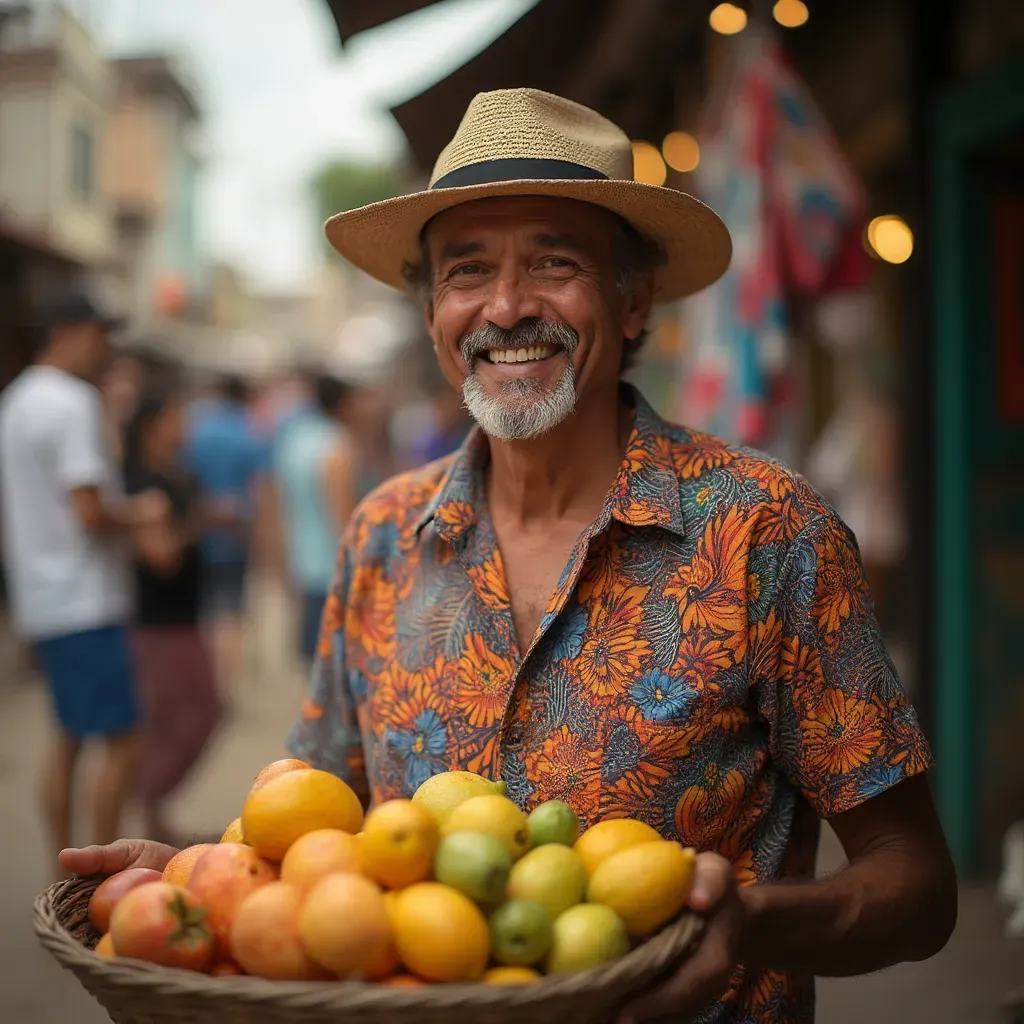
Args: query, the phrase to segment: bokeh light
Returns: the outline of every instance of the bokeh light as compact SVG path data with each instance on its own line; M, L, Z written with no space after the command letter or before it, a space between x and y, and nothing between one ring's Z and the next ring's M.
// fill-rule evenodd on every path
M693 171L699 165L700 155L699 143L696 138L688 132L676 130L669 133L663 141L662 154L667 165L677 171L685 173Z
M709 24L714 31L724 35L732 35L743 31L747 23L747 14L744 9L732 3L725 2L717 5L711 12L709 16Z
M777 0L773 8L773 16L777 23L786 28L797 28L808 22L809 12L807 5L801 0Z
M659 150L649 142L641 141L634 141L632 145L634 164L634 176L636 181L654 185L663 185L667 176L667 168Z
M890 263L899 264L906 262L913 252L914 242L913 232L904 220L898 216L889 214L876 217L869 223L866 232L866 240L869 248L883 260Z

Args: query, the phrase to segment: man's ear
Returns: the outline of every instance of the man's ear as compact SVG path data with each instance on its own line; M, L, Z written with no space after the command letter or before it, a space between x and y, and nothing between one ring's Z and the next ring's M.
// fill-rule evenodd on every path
M645 328L649 319L653 303L654 287L654 279L653 274L649 274L634 286L631 292L625 298L623 317L623 334L628 340L633 340L639 336Z

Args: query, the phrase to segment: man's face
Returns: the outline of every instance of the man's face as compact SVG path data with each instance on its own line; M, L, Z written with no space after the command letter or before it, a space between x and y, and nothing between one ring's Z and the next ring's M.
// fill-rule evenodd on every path
M93 383L100 383L111 361L112 353L106 330L100 323L86 323L66 327L73 350L77 375Z
M589 204L560 198L525 196L492 198L463 204L436 216L427 228L426 243L433 276L433 292L427 318L442 371L451 383L462 390L469 411L488 434L503 440L520 440L544 434L568 417L578 402L614 387L619 377L624 337L634 338L642 331L650 308L649 288L640 297L624 295L617 289L612 242L618 228L613 214Z

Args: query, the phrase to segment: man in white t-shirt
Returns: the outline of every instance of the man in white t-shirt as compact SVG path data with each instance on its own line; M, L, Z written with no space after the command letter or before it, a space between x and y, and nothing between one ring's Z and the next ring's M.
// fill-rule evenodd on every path
M32 643L49 686L59 729L43 773L44 810L57 851L68 845L71 837L71 797L80 750L86 737L103 738L107 752L94 797L92 831L97 843L116 837L135 768L137 709L125 627L130 618L132 600L128 545L131 529L167 515L166 497L153 492L126 499L121 490L118 469L111 452L97 384L110 358L108 332L117 323L102 314L84 294L71 294L51 303L42 319L37 359L0 395L0 492L2 496L4 561L15 629Z

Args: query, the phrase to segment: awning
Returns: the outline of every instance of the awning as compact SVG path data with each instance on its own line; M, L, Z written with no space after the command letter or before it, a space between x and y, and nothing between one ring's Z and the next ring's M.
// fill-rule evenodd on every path
M346 42L357 33L367 30L431 5L437 0L325 0L335 20L342 43Z
M528 86L558 93L601 111L634 138L655 138L670 125L681 92L694 92L702 75L701 63L706 23L705 5L697 0L541 0L486 49L424 92L395 107L392 111L407 137L415 164L426 173L454 132L471 98L481 90ZM429 5L434 0L328 0L343 42L355 34Z

